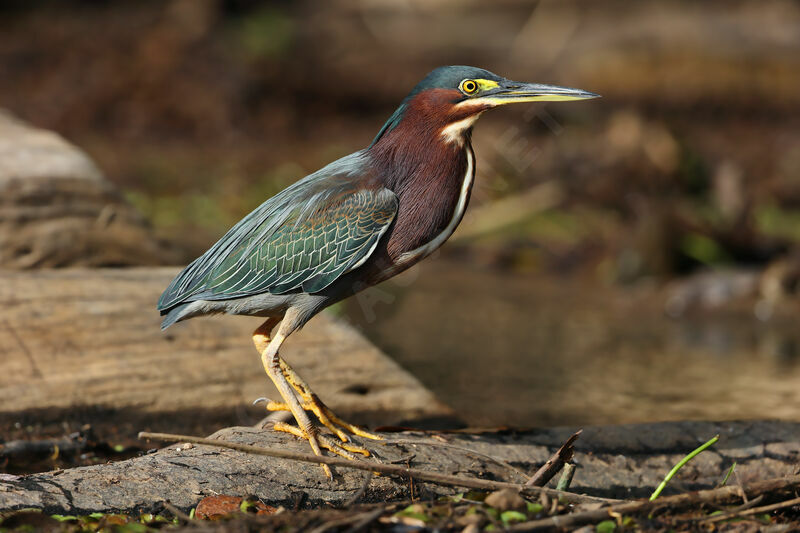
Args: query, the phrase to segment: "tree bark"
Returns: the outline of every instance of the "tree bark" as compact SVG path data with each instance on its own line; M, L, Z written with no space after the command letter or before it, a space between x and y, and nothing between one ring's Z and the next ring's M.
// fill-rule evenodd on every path
M269 505L290 505L297 492L305 492L310 506L343 504L363 486L364 472L335 467L335 480L328 480L318 465L206 446L175 444L156 452L121 462L25 476L0 476L0 509L40 508L50 513L133 512L158 510L166 500L186 512L205 496L217 494L240 496L254 495ZM738 482L743 484L795 474L800 443L800 424L781 422L740 422L722 423L687 422L587 428L576 445L575 462L580 465L570 491L606 497L627 498L647 496L663 477L664 473L702 438L719 432L723 437L716 447L697 456L668 486L664 494L711 488L721 480L727 467L736 459ZM448 433L436 435L408 433L385 434L386 442L361 442L372 450L375 460L443 473L520 483L574 432L574 427L518 433L505 432L480 434ZM425 498L464 490L386 476L373 478L363 498L367 502L414 497ZM253 428L235 427L218 431L212 438L253 445L308 453L308 445L287 434Z
M280 398L264 372L250 335L264 319L228 316L191 319L162 332L155 305L159 295L176 273L177 268L77 269L20 272L0 271L0 426L22 420L38 424L55 423L68 418L97 426L107 423L135 435L143 429L206 434L226 425L251 425L266 415L263 404L251 405L258 397ZM356 423L372 425L398 424L431 419L453 418L452 411L438 401L423 385L343 322L324 312L288 340L281 352L331 408Z

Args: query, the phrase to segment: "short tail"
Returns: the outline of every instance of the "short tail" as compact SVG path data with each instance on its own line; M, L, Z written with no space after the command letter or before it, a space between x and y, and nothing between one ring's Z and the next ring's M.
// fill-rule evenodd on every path
M162 315L166 315L165 316L161 324L161 331L165 330L173 324L183 319L188 306L191 304L187 303L184 303L168 310L162 311Z

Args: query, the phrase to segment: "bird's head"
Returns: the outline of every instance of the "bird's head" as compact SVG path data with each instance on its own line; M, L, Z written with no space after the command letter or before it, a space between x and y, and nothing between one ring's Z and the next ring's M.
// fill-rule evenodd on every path
M488 109L511 103L565 101L595 98L600 95L578 89L542 84L512 81L480 68L465 66L443 66L434 70L418 83L386 123L373 142L373 146L386 133L392 130L411 115L418 121L424 121L426 126L437 128L447 141L460 143L479 116Z

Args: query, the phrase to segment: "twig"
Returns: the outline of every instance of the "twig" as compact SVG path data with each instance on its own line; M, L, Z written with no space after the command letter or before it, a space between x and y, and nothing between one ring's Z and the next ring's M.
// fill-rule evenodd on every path
M363 518L354 524L347 533L357 533L362 530L371 523L382 515L386 510L385 508L381 509L377 509L370 513L363 513Z
M533 476L524 484L527 486L535 486L542 487L548 483L561 469L564 465L572 459L574 452L573 444L579 437L582 432L582 428L567 439L567 440Z
M267 448L199 437L173 434L140 432L138 438L172 442L184 442L226 448L249 453L305 462L323 464L331 466L378 472L391 475L414 478L436 484L482 490L500 490L506 488L529 494L538 494L545 493L556 498L560 498L570 503L600 502L605 503L618 503L620 500L613 500L540 487L527 487L520 484L456 476L405 467L400 465L394 465L316 455L280 449Z
M707 504L719 511L734 512L745 510L754 507L762 502L764 498L764 494L758 496L747 502L733 508L728 507L727 509L722 505L721 505ZM695 520L699 520L705 518L703 517L699 518L695 518Z
M800 498L793 499L773 504L742 510L737 510L717 515L702 518L700 521L705 522L715 522L740 517L771 511L800 504Z
M393 464L408 463L416 457L416 454L409 454L409 455L393 460L389 461L390 464Z
M323 533L329 530L342 527L356 522L353 527L352 530L358 531L366 525L380 516L384 512L385 508L380 508L375 510L354 515L349 515L339 519L328 521L313 529L310 533Z
M576 467L575 463L566 463L563 468L562 474L556 486L556 490L566 491L569 487L572 481Z
M666 485L679 470L693 458L714 444L719 440L719 435L715 435L714 437L706 442L702 445L691 452L687 455L673 467L649 498L652 501L659 497L659 496Z
M420 440L414 440L399 439L395 440L390 440L386 443L409 444L416 444L437 447L448 448L475 455L475 456L482 457L508 469L524 479L527 478L526 474L512 465L502 460L496 458L484 453L463 446L459 446L447 443L437 443Z
M699 504L722 503L738 500L741 496L740 491L743 487L726 487L711 489L664 497L654 501L648 500L640 500L616 504L606 508L555 516L544 519L519 523L508 527L506 531L531 531L557 528L569 528L602 521L608 519L614 515L628 515L649 513L658 508L680 509L695 506ZM783 492L792 489L800 488L800 474L786 477L770 479L753 483L743 488L753 496L765 493Z

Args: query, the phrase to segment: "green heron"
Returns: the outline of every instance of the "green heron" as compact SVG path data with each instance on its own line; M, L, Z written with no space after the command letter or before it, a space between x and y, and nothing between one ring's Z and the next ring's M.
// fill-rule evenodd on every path
M447 66L434 69L409 93L366 149L350 154L309 175L269 199L229 230L217 243L178 274L160 298L157 306L164 318L161 329L188 318L221 313L267 317L252 336L265 370L285 402L267 402L268 411L290 410L299 425L277 424L273 427L309 441L314 454L321 455L321 447L349 458L370 452L352 442L347 433L371 439L382 439L337 417L278 354L285 339L323 309L363 289L399 274L435 251L454 233L467 207L475 174L475 157L470 143L473 124L485 110L510 103L588 99L598 95L577 89L511 81L483 69L464 66ZM309 411L342 442L320 432L309 418Z

